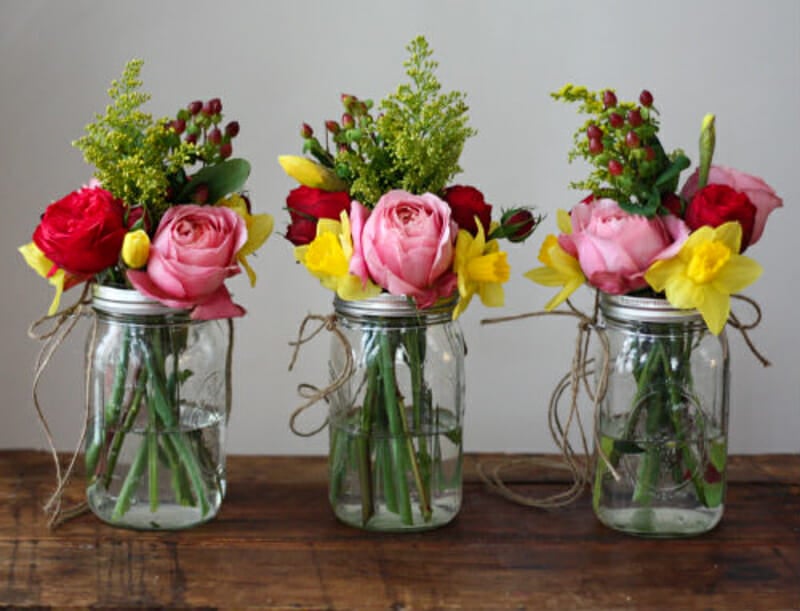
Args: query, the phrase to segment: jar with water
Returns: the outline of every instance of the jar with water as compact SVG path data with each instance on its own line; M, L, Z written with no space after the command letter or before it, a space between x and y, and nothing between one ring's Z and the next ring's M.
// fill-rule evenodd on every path
M330 397L329 499L335 515L344 523L364 529L382 531L417 531L435 528L450 522L458 513L462 498L462 430L465 388L464 373L464 342L459 324L451 319L456 299L443 301L427 309L419 309L406 297L383 294L374 298L358 301L334 300L339 336L333 335L329 370L333 380L348 374L344 383Z
M187 311L173 309L148 299L136 291L96 285L92 303L94 318L87 346L87 397L90 415L85 449L88 506L100 519L115 526L149 530L183 529L208 521L217 514L225 493L225 427L231 399L230 373L232 324L230 320L193 321Z
M711 334L698 311L676 309L663 299L602 294L600 300L600 310L609 348L609 371L606 391L598 409L598 447L593 495L594 514L607 526L631 534L654 537L675 537L697 535L708 531L718 524L723 514L726 482L729 375L728 345L724 331L718 336ZM601 352L598 362L606 357Z

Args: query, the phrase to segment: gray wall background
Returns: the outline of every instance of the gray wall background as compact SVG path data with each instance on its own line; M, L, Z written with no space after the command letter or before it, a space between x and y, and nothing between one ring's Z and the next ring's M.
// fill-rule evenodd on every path
M675 0L671 2L558 0L269 1L192 1L4 0L0 5L0 201L2 215L0 384L3 390L0 447L45 447L29 393L37 344L25 335L30 322L45 313L52 296L50 287L25 266L15 247L28 241L44 207L88 180L92 170L70 144L107 101L106 90L130 57L144 58L144 88L154 96L147 109L156 116L169 115L194 98L222 97L227 119L238 119L242 127L235 152L254 164L249 187L256 210L274 213L279 232L285 227L284 199L293 184L276 163L279 154L300 152L299 125L305 120L321 131L324 120L340 116L340 92L380 99L404 78L405 44L418 34L426 34L440 64L438 75L446 88L466 91L477 136L467 142L459 182L478 186L496 206L533 205L549 216L541 232L524 246L509 248L512 271L505 308L489 310L475 302L460 320L468 343L466 445L468 451L555 451L546 426L546 404L552 388L570 365L574 324L544 319L481 327L480 318L538 310L552 293L520 276L533 266L544 234L555 230L555 209L570 207L581 197L566 186L587 171L583 164L567 165L566 156L578 118L573 107L552 102L548 94L569 80L595 89L611 86L629 100L648 87L662 113L662 138L666 148L683 147L694 160L700 123L706 111L717 113L717 161L766 178L786 202L771 218L763 240L748 252L765 267L765 275L746 293L760 302L766 319L752 337L775 366L763 370L738 337L732 337L731 451L742 452L800 452L800 401L797 252L800 119L800 4L795 0ZM231 453L323 453L327 447L325 435L303 440L290 434L287 417L300 401L294 390L299 382L323 382L328 339L306 347L294 372L288 373L289 343L306 312L329 313L332 296L293 261L290 244L275 234L253 262L260 282L251 290L242 275L229 285L250 314L236 323L233 414L228 435ZM74 448L83 416L82 365L85 324L59 350L42 382L41 396L59 448ZM588 306L589 290L581 289L578 302ZM304 422L310 426L322 418L322 409Z

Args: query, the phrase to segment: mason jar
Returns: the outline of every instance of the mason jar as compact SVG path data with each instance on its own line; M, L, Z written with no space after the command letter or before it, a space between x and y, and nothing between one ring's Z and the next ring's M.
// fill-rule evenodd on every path
M406 297L382 294L377 297L359 301L334 300L337 325L345 341L333 335L330 362L330 375L335 380L350 366L352 375L330 397L329 425L330 443L329 468L329 499L337 519L352 526L377 531L417 531L435 528L450 522L458 513L462 498L462 430L465 392L464 365L465 346L459 324L451 319L456 299L441 302L428 309L420 310Z
M230 369L232 324L230 320L191 321L188 311L169 308L134 291L95 285L92 304L94 319L87 346L87 397L90 415L85 452L88 482L87 497L89 507L102 520L115 526L149 530L170 530L190 527L211 520L217 513L225 493L225 432L231 397Z
M657 537L679 537L704 533L718 524L723 514L726 480L729 381L728 346L724 329L719 336L711 334L698 311L676 309L663 299L600 294L600 310L609 348L609 369L606 392L599 405L598 438L601 451L597 454L592 507L600 521L611 528L637 535Z

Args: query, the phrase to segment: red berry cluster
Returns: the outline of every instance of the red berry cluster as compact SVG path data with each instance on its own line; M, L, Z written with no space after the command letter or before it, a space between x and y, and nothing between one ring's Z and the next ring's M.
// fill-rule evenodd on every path
M602 94L603 112L599 113L597 122L589 123L585 130L589 155L596 156L606 153L604 161L610 176L617 177L623 173L625 164L633 160L646 162L654 160L656 155L654 150L647 142L655 132L655 125L650 122L651 112L655 112L653 108L653 95L647 90L643 90L639 97L640 107L629 104L619 104L617 97L613 91L607 90ZM638 153L633 154L633 150L641 149Z
M179 111L176 118L170 124L175 133L183 138L185 142L196 146L198 159L206 164L215 163L229 158L233 152L232 141L238 134L240 130L238 121L229 121L221 130L219 126L222 122L222 101L218 98L213 98L205 102L196 99Z
M338 153L354 151L367 140L371 137L374 120L370 113L373 104L372 100L362 100L351 94L341 94L341 100L344 110L339 122L332 120L325 121L326 135L326 145L328 136L332 139ZM315 136L312 127L307 123L303 123L299 132L304 141L304 152L309 152L322 163L333 168L335 164L335 158L328 150L327 146L323 147Z

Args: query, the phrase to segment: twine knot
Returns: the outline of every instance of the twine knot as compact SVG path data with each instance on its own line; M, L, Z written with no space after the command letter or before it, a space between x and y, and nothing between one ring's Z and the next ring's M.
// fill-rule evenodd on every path
M324 330L330 332L341 344L345 358L344 366L338 376L322 389L311 384L305 383L299 384L297 388L298 395L307 400L292 412L289 423L290 428L293 433L302 437L311 437L324 430L328 423L327 415L321 425L309 431L300 430L295 423L297 418L305 411L321 401L327 402L330 395L346 384L355 371L352 348L347 338L338 326L336 314L323 315L308 314L301 323L296 340L288 343L294 348L288 369L292 370L297 361L301 347L311 341ZM306 335L306 327L313 322L318 322L317 327Z

